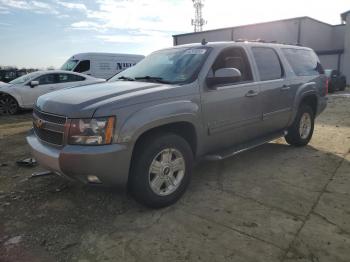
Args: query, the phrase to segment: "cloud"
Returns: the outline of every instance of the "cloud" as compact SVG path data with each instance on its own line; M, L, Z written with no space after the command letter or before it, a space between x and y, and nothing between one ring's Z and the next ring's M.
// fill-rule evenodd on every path
M0 11L5 10L9 11L11 9L23 10L30 11L37 13L44 14L50 13L51 14L59 14L59 13L54 7L54 6L47 3L41 1L29 0L0 0Z
M74 9L85 12L87 11L87 6L86 8L85 4L79 3L73 3L61 1L57 1L57 5L58 4L66 8L70 9Z

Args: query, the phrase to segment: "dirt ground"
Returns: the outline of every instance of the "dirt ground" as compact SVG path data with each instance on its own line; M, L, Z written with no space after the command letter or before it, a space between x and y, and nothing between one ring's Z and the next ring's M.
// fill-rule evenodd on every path
M309 146L297 148L286 145L283 139L265 145L220 162L203 162L195 168L193 179L184 197L176 205L160 210L150 210L138 204L127 195L110 189L91 187L69 182L58 176L30 178L33 172L43 170L39 167L29 168L16 166L15 160L31 156L24 136L31 125L31 112L12 117L0 117L0 261L126 261L256 261L321 262L350 261L350 90L329 96L329 107L317 120L314 136Z

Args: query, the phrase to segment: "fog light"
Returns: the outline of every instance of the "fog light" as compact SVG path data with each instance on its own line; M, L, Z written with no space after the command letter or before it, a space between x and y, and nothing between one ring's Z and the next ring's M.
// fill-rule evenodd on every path
M88 174L87 178L90 183L101 183L101 182L97 176L89 175Z

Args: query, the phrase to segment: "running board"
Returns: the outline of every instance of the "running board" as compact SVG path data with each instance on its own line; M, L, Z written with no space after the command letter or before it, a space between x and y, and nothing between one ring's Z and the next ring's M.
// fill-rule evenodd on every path
M271 135L256 139L250 142L238 145L232 148L204 156L205 161L206 160L213 161L222 160L240 153L251 149L269 142L281 137L285 136L287 133L287 131L283 131L281 132L275 133Z

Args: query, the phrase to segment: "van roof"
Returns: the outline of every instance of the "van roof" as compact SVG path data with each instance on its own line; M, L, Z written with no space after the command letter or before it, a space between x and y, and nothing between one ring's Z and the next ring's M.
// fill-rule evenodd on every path
M76 56L96 56L94 55L103 56L127 56L132 57L130 56L135 57L144 57L143 55L133 54L114 53L95 52L87 52L85 53L81 53L75 54L71 57Z

